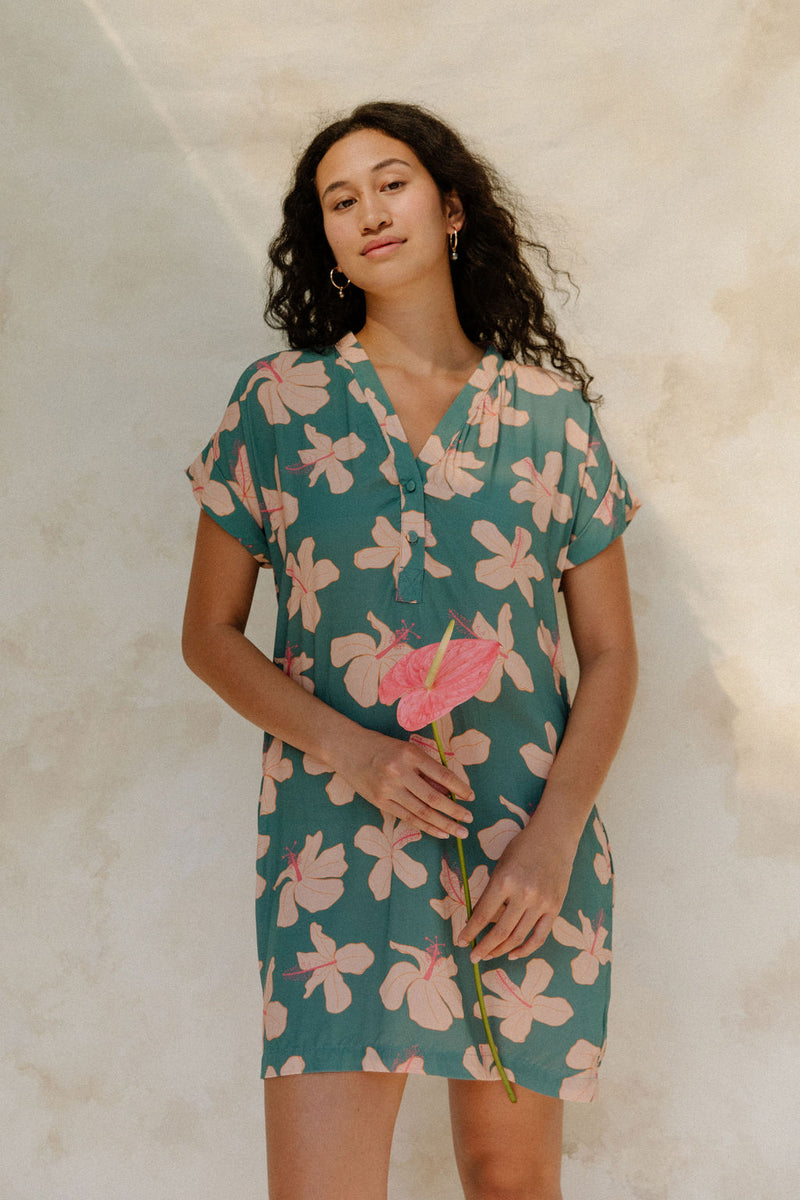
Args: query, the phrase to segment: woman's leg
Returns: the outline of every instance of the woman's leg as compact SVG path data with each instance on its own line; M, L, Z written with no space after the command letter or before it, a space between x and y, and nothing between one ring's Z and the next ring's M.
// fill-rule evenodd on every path
M561 1165L563 1102L515 1085L517 1104L510 1103L502 1082L449 1080L449 1091L453 1141L459 1173L466 1200L563 1200L560 1185Z
M292 1075L264 1080L269 1192L271 1200L386 1200L389 1159L393 1130L407 1076L369 1072L351 1072Z

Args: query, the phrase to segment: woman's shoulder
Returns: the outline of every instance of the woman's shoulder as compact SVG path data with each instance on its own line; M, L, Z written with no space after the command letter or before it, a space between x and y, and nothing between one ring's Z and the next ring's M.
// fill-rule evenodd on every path
M498 374L512 394L515 407L527 409L539 419L573 420L586 429L592 421L593 406L587 401L579 383L565 374L548 367L506 359L502 361Z

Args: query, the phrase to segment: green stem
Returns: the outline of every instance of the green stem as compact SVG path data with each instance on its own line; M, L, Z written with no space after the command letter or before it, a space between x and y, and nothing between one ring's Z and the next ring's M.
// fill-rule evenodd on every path
M511 1102L516 1104L516 1097L500 1059L498 1050L489 1025L480 973L478 963L472 963L479 1008L487 1040L493 1059ZM468 920L472 914L472 905L462 840L457 838L456 843ZM432 728L435 742L443 765L447 766L446 756L437 726L436 721L432 721ZM477 946L474 938L470 944L473 949ZM450 792L451 798L457 803L455 796Z

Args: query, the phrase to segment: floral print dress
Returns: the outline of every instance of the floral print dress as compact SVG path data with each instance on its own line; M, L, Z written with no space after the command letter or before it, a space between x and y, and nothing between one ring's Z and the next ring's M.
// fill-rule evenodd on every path
M440 639L452 615L458 636L498 640L502 649L482 691L439 722L449 765L475 789L474 820L464 846L473 898L478 899L507 843L525 826L538 801L567 720L569 705L559 644L556 599L563 571L594 557L622 533L636 506L603 441L591 407L571 382L541 368L505 361L491 347L416 458L366 352L351 333L324 355L287 350L256 362L243 373L213 439L188 471L198 500L208 514L272 571L279 605L274 659L298 684L358 722L392 736L409 737L378 698L378 685L389 668L414 648ZM496 1079L477 1008L469 951L453 944L467 917L454 844L420 832L369 804L341 777L290 745L265 735L259 803L257 926L264 998L262 1075L355 1070L416 1072L462 1079ZM592 1099L605 1043L611 958L612 866L605 831L595 810L583 831L565 904L544 946L528 959L481 964L487 1007L503 1064L517 1083L541 1093L578 1100ZM430 729L413 736L435 756Z

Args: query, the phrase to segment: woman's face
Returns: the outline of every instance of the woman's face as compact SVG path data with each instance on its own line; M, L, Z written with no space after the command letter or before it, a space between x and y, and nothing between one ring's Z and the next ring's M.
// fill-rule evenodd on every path
M392 291L405 284L449 274L447 234L462 227L463 213L455 193L443 198L435 182L408 145L377 130L364 129L345 136L328 150L317 168L316 183L323 214L326 237L340 269L367 294Z

